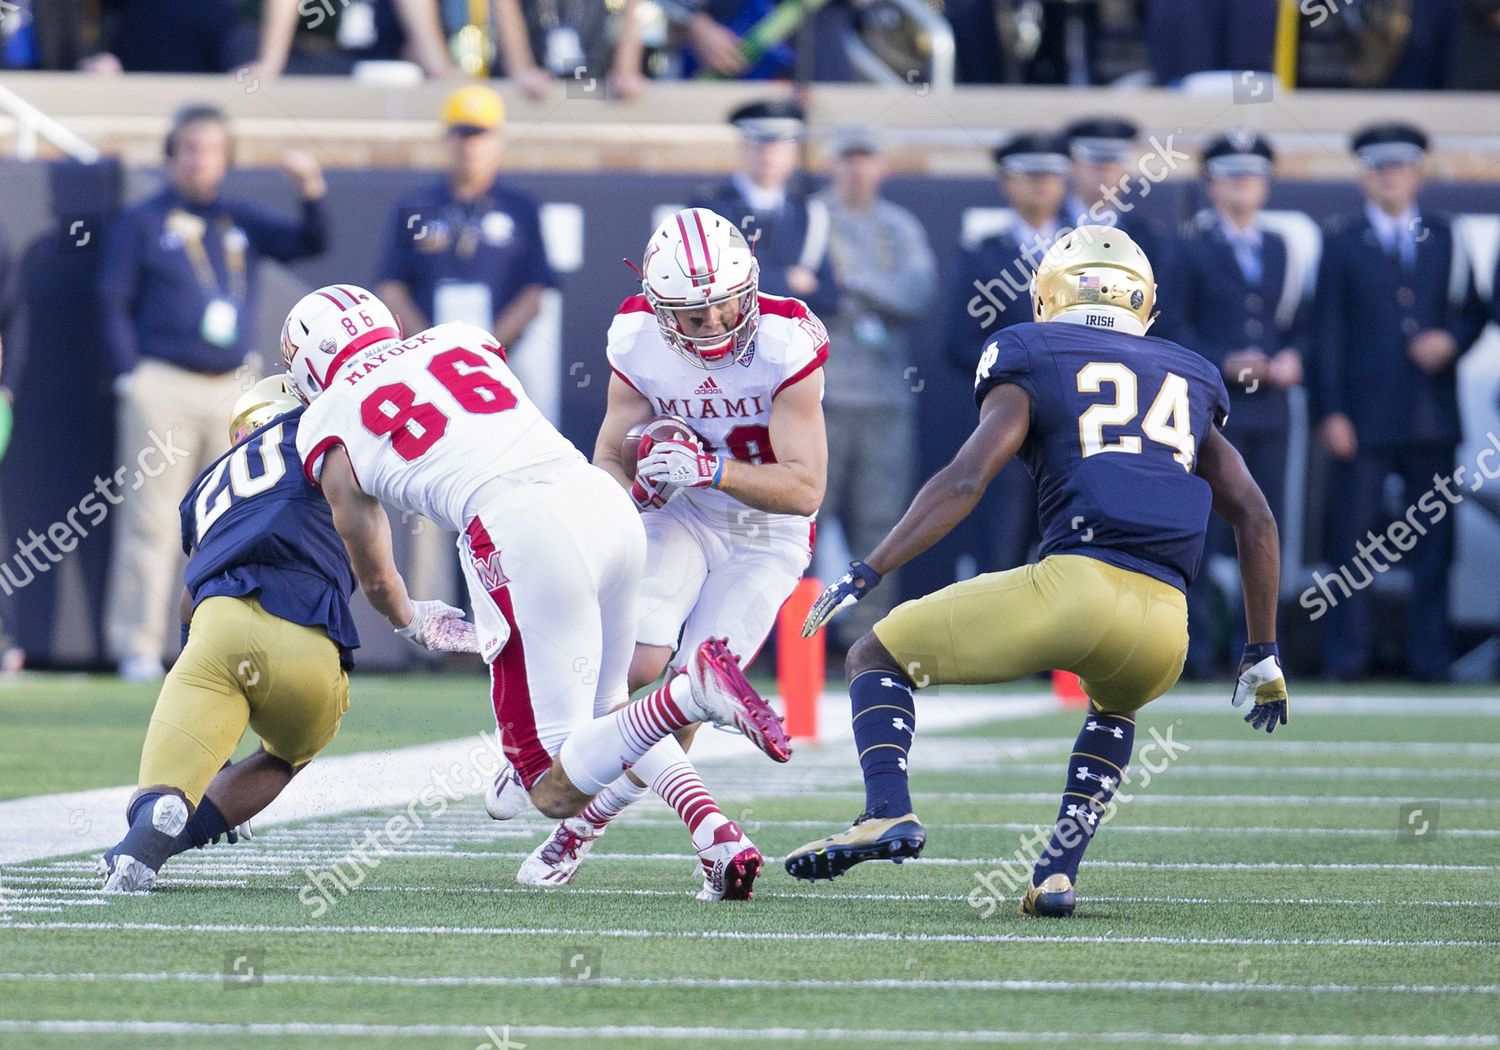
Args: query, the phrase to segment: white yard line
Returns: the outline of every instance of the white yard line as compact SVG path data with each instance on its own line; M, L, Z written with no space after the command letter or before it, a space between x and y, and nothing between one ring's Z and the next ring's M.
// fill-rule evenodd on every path
M172 933L299 934L326 936L364 935L386 937L430 936L527 936L622 939L690 939L765 942L860 942L1007 944L1046 943L1133 944L1259 947L1347 947L1404 949L1500 947L1500 940L1439 939L1187 937L1171 936L904 933L888 931L849 933L813 931L760 932L756 931L606 929L494 926L430 926L245 924L41 921L0 924L0 929L35 930L143 931Z
M740 1029L724 1027L648 1026L593 1026L413 1024L409 1025L297 1022L226 1023L71 1020L0 1020L0 1031L48 1034L133 1034L166 1036L257 1037L280 1038L289 1036L494 1039L504 1035L518 1041L523 1037L604 1039L691 1040L701 1042L747 1042L760 1046L779 1041L832 1041L918 1043L1057 1043L1076 1045L1111 1043L1157 1046L1308 1045L1338 1047L1500 1047L1500 1036L1486 1034L1380 1035L1305 1034L1285 1032L1230 1034L1142 1031L1092 1032L1034 1030L914 1030L843 1028L778 1028Z
M475 974L443 976L288 974L260 974L256 982L271 985L389 986L406 988L491 987L589 987L718 989L759 988L785 990L979 990L1032 992L1115 991L1242 993L1364 994L1373 993L1432 995L1458 994L1500 995L1500 985L1442 984L1325 983L1313 984L1249 981L1224 982L1099 980L1093 981L982 979L877 978L848 980L807 978L789 979L751 978L629 978L598 976L584 979L556 976L507 977ZM54 973L0 972L0 982L29 983L175 983L224 984L225 974L200 972Z
M493 730L452 741L320 759L303 772L288 791L255 820L258 825L272 826L358 810L377 809L403 810L425 790L436 791L437 778L447 776L452 783L468 788L477 755L479 768L493 770L493 758L485 751L484 738L493 743ZM123 834L125 805L134 788L120 787L28 797L0 802L0 826L8 830L0 842L0 865L107 848ZM923 726L929 731L953 730L1004 719L1024 718L1057 710L1051 697L970 695L961 703L933 702L924 713ZM781 768L766 762L741 735L702 731L694 741L694 761L705 768L755 763L757 781L793 794L802 788L797 765ZM848 762L852 779L858 779L857 764L836 745L849 734L848 697L829 693L820 704L820 725L824 727L823 746L834 744L839 758ZM482 710L476 709L476 730L485 728ZM470 794L479 798L485 785L476 781ZM804 748L814 756L822 749Z

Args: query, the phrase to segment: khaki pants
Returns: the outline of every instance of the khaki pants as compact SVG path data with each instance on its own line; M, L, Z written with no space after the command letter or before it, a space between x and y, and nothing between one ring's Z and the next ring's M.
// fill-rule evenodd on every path
M260 738L266 751L297 769L311 760L332 740L349 705L348 679L340 663L338 648L323 630L295 624L265 612L256 599L215 596L205 599L196 609L189 643L167 677L157 700L143 747L138 782L141 788L163 785L180 789L195 807L215 774L234 751L248 725Z
M129 657L161 658L167 650L170 623L175 641L177 594L181 584L181 532L178 505L196 476L228 448L227 428L234 401L243 392L244 380L235 373L213 376L194 373L160 361L145 359L137 367L120 402L117 421L116 488L125 497L116 515L106 614L106 635L110 658L117 662Z
M1185 594L1160 580L1085 556L1055 554L1037 563L972 578L900 605L874 627L874 634L919 687L946 684L996 684L1054 669L1076 672L1095 710L1130 713L1172 688L1181 673L1187 650L1187 615Z
M914 414L905 406L849 406L827 405L824 410L828 449L827 487L819 518L836 520L841 524L852 558L866 558L902 516L909 503L917 456ZM864 634L893 607L900 588L898 573L892 573L869 595L832 623L846 645Z

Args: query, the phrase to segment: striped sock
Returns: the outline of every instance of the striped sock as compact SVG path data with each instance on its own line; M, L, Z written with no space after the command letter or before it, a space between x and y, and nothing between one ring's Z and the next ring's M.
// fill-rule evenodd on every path
M587 820L598 830L602 831L609 823L629 806L643 797L650 789L637 784L627 775L623 775L592 799L579 816Z
M1128 715L1106 712L1087 714L1070 757L1067 780L1051 842L1036 864L1032 878L1033 885L1039 885L1049 874L1063 873L1075 881L1082 857L1099 825L1099 819L1124 777L1133 750L1134 720Z
M696 705L692 702L688 677L680 676L644 697L584 725L570 734L558 752L558 758L568 779L585 794L597 795L646 754L656 743L679 729L698 721Z
M849 686L853 718L852 727L865 784L867 812L876 817L897 817L912 812L908 783L907 760L915 729L915 697L911 686L899 673L874 669L856 676Z
M685 758L681 761L673 763L651 779L651 788L676 811L689 829L696 850L702 850L713 844L715 832L729 822L705 787L696 769Z

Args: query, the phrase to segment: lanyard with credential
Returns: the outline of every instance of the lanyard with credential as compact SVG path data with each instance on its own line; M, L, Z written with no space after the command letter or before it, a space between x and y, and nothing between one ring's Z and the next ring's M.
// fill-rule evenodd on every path
M246 296L246 237L235 225L229 215L221 215L215 220L224 254L229 287L223 289L208 257L205 245L206 223L185 211L175 210L168 218L168 224L179 236L201 288L212 297L224 297L236 303L244 303Z

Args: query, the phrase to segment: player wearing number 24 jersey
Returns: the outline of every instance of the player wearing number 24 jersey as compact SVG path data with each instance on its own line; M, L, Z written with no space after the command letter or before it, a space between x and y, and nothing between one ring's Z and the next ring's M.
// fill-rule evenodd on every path
M785 861L790 874L806 879L832 878L862 860L916 857L926 841L907 789L907 762L915 720L914 688L932 684L1002 682L1054 668L1078 673L1091 706L1075 744L1052 839L1033 870L1020 906L1023 915L1067 916L1074 910L1074 880L1084 851L1127 773L1133 748L1134 712L1175 685L1187 651L1186 589L1197 569L1211 508L1236 529L1250 634L1233 699L1256 701L1247 721L1268 731L1287 721L1287 696L1274 638L1280 547L1270 510L1239 455L1219 431L1227 419L1228 397L1216 368L1185 347L1146 335L1156 298L1150 261L1130 238L1113 227L1084 226L1057 241L1043 258L1032 283L1034 323L1015 326L992 337L981 356L974 387L981 421L954 460L922 488L906 515L879 546L818 599L803 630L809 633L878 584L882 575L930 547L971 511L991 478L1018 453L1036 480L1043 537L1040 562L962 582L899 606L850 650L848 666L856 739L866 783L866 811L849 830L798 848ZM1170 736L1151 745L1172 748Z
M329 286L303 297L283 325L283 356L300 394L310 402L297 439L306 476L324 491L362 588L374 607L405 634L432 647L478 651L491 667L491 700L502 746L518 781L518 792L550 817L571 817L660 738L700 719L732 724L780 761L789 755L780 722L737 671L712 645L691 654L690 687L679 697L614 707L625 699L645 538L630 499L608 475L592 466L539 412L506 364L504 351L490 332L465 323L443 324L403 339L394 315L374 294L357 287ZM459 534L459 556L476 616L472 629L441 603L411 602L393 559L389 524L383 504L420 514Z

